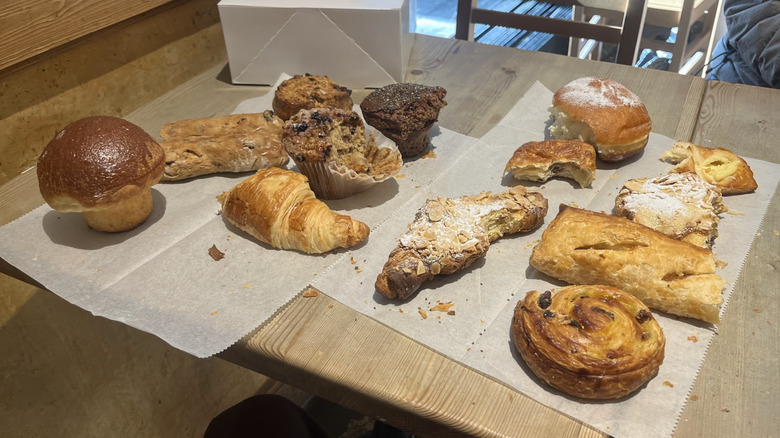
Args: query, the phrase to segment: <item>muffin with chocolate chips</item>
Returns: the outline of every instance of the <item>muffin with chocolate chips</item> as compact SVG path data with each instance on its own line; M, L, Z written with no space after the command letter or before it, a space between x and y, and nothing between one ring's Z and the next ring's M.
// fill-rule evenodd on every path
M440 110L447 104L444 100L447 91L443 87L406 83L398 83L386 86L371 92L363 101L360 106L364 117L367 123L395 142L403 157L413 157L422 153L429 143L431 129L438 118Z
M352 90L334 83L328 76L306 75L296 75L282 82L276 89L272 103L272 108L277 116L286 121L302 109L309 109L321 107L330 107L351 110L353 105L351 96Z
M379 147L372 135L366 136L364 123L356 111L334 108L301 109L284 124L281 140L288 154L295 162L301 172L309 178L310 186L317 196L322 199L339 199L364 190L373 183L383 181L399 171L402 165L401 154L394 148Z

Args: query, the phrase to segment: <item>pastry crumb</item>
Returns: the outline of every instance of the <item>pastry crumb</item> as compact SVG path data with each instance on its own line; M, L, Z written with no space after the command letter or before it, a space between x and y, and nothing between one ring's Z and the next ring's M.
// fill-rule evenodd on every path
M674 386L674 384L667 380L666 379L663 383L663 385L669 387L669 388L673 388Z
M314 289L307 289L307 290L303 292L302 296L307 298L316 297L320 295L320 293L318 290Z
M757 308L755 308L752 310L756 313L761 313L761 309Z
M688 336L688 340L695 343L698 342L698 337L694 335L690 336Z
M211 245L213 246L208 249L208 254L211 256L214 261L218 261L225 257L225 253L221 252L216 246L217 245Z
M422 319L427 319L428 317L426 312L424 311L426 310L420 309L418 307L418 313L421 315Z
M698 395L694 394L693 393L690 397L690 400L693 401L697 401L699 399Z
M452 302L443 303L437 300L437 304L429 309L430 311L449 312L452 306L454 306L454 303Z

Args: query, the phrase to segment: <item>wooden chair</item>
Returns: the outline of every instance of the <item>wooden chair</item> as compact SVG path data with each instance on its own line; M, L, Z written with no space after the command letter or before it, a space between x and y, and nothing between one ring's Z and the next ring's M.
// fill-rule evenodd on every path
M586 21L568 20L479 8L477 0L458 0L455 37L461 39L474 40L474 24L482 24L534 31L570 37L570 46L574 46L572 41L583 39L618 44L616 63L633 65L637 57L642 29L644 25L647 0L547 0L546 3L570 6L580 6L602 10L614 11L620 14L622 18L620 25L612 25L600 23L595 20Z
M646 19L648 25L667 28L678 27L675 43L670 43L649 38L642 38L641 43L643 48L666 51L673 53L668 70L688 74L698 72L708 60L713 48L717 18L721 9L721 0L648 0L648 9ZM702 27L697 32L693 32L693 26L698 21Z

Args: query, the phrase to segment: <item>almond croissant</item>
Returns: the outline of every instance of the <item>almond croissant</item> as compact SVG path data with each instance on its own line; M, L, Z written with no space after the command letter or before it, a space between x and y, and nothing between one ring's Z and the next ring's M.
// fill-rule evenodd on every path
M369 235L369 227L364 223L333 211L323 202L317 199L308 184L307 178L299 173L279 168L261 169L254 175L217 197L222 206L222 214L229 222L263 242L280 249L293 249L308 253L323 253L339 247L348 248L363 242Z
M491 242L506 234L532 230L541 224L547 212L547 201L540 193L528 191L522 186L516 186L508 191L494 196L491 192L451 199L443 197L427 201L417 214L408 231L401 236L399 244L391 253L376 281L375 288L388 298L405 300L417 290L421 284L439 274L451 274L464 269L486 254Z

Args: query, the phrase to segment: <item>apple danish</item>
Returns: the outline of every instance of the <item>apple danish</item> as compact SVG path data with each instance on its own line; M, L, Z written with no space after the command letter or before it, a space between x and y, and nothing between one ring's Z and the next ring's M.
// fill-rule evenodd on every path
M551 386L576 397L591 399L617 399L632 393L652 378L657 372L664 358L665 338L662 329L646 306L632 295L616 288L599 285L565 286L554 293L531 291L516 305L512 322L513 342L520 355L535 375Z
M602 284L618 288L635 296L649 307L676 315L694 318L718 324L726 281L716 273L719 263L710 250L677 240L625 218L562 205L558 214L543 233L530 258L530 264L541 272L572 284Z

